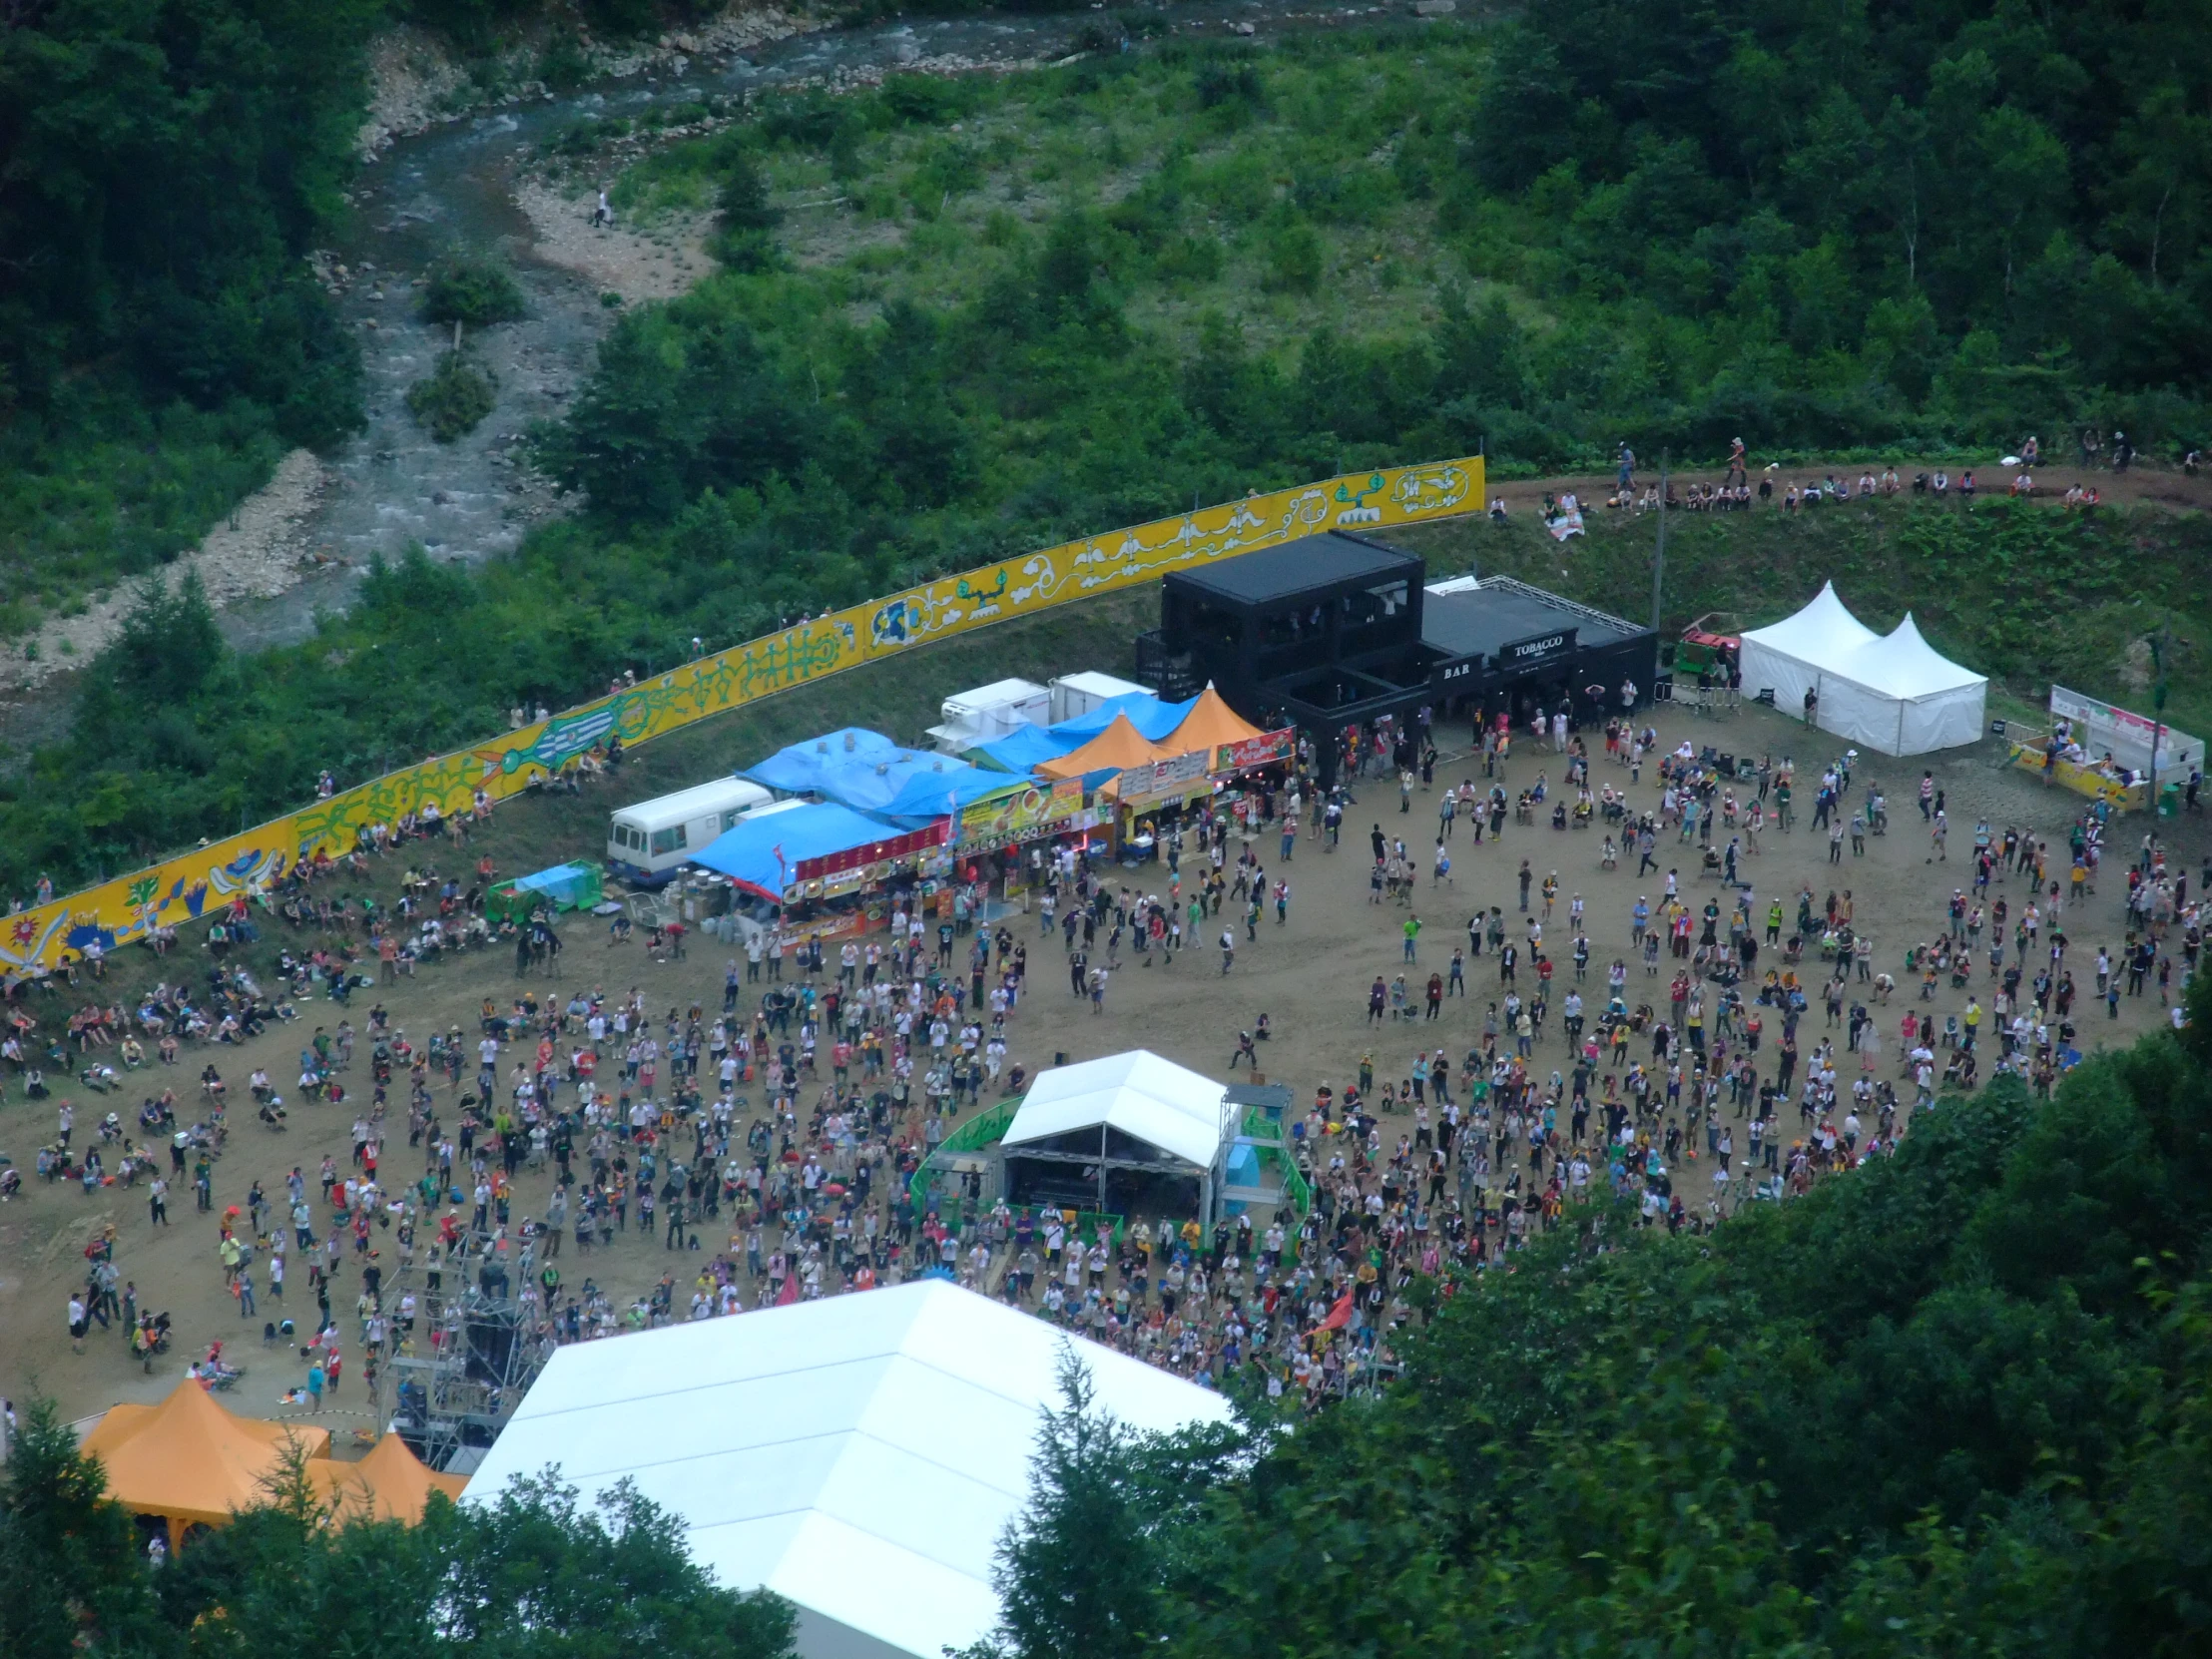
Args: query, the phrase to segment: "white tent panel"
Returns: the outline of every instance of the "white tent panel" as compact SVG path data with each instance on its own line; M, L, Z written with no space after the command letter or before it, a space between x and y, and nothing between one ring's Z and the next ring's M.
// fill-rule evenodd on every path
M1783 622L1744 634L1741 661L1744 683L1755 691L1772 690L1780 713L1801 714L1808 689L1818 694L1817 721L1820 729L1888 755L1913 755L1973 743L1982 735L1986 680L1942 656L1928 644L1909 614L1889 636L1875 635L1850 614L1828 583L1806 608Z
M1212 1167L1228 1129L1225 1086L1143 1049L1045 1072L1029 1089L1002 1142L1008 1148L1104 1124L1204 1169Z
M1041 1413L1058 1403L1057 1361L1064 1338L1043 1322L942 1282L932 1281L569 1347L556 1354L472 1478L464 1501L487 1501L512 1481L554 1465L590 1499L625 1477L684 1521L693 1553L723 1584L772 1587L799 1605L802 1659L929 1659L982 1637L998 1616L989 1576L998 1535L1025 1501ZM1221 1397L1129 1358L1076 1339L1104 1407L1138 1428L1166 1430L1228 1415Z
M1779 622L1743 635L1746 646L1755 641L1773 651L1796 657L1827 661L1881 638L1848 610L1829 581L1806 607Z

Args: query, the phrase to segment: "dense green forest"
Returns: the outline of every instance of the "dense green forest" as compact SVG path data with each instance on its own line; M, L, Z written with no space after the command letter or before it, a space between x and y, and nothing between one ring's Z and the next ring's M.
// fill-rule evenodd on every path
M0 773L0 895L46 872L64 887L298 804L324 766L348 782L496 730L514 701L563 705L702 636L714 644L1013 551L1340 469L1476 450L1522 472L1602 459L1617 441L1709 458L1740 432L1756 452L1989 453L2033 430L2058 454L2073 422L2125 428L2148 456L2197 442L2211 360L2207 14L2200 8L1901 5L1773 11L1572 1L1505 24L1455 20L1196 46L1143 10L1071 19L1084 60L1054 70L763 98L728 130L651 155L615 186L626 220L713 208L721 270L687 296L623 313L566 418L538 435L537 457L583 504L474 576L412 558L373 574L356 609L304 645L246 660L227 654L194 596L165 592L89 675L70 734ZM16 4L0 23L0 445L18 445L0 500L10 559L0 607L116 579L174 551L289 440L328 441L354 418L353 359L300 256L338 214L372 4L300 11L272 0L144 0L120 7ZM2118 697L2142 636L2178 623L2176 709L2201 696L2197 521L2138 514L2040 530L1986 507L1940 532L1937 562L1903 557L1913 507L1798 530L1757 516L1708 531L1710 573L1738 556L1777 576L1875 573L1951 647L2032 697L2054 673ZM1618 609L1643 588L1626 540L1550 581ZM532 6L441 0L424 15L480 39L536 14ZM580 117L546 158L594 167L611 125Z
M680 1522L625 1488L593 1510L553 1478L520 1483L494 1503L461 1509L437 1495L419 1527L386 1520L330 1527L302 1467L270 1480L267 1503L210 1532L159 1569L149 1564L134 1517L107 1497L101 1464L79 1454L73 1429L33 1402L0 1477L0 1650L14 1659L229 1659L305 1651L418 1659L605 1659L649 1653L657 1659L790 1659L794 1613L780 1597L720 1589L689 1557Z
M37 606L63 610L94 589L171 559L265 477L285 446L330 444L359 423L358 358L303 258L339 212L365 87L362 51L381 13L371 0L17 0L0 9L0 539L6 551L0 637L24 630Z
M2054 1659L2183 1659L2212 1641L2212 980L2198 976L2191 1029L2086 1062L2043 1104L2010 1080L1917 1113L1901 1149L1782 1206L1751 1209L1704 1238L1641 1228L1627 1209L1591 1211L1439 1303L1390 1389L1276 1426L1261 1401L1246 1444L1148 1442L1087 1413L1059 1420L1023 1523L1002 1550L1010 1659L1091 1659L1142 1651L1231 1659L1358 1655L2019 1656Z

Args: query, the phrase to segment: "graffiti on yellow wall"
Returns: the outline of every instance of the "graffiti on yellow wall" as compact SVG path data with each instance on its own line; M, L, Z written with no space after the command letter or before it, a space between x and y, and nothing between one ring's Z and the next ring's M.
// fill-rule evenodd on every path
M434 805L443 816L469 811L479 791L495 804L617 735L627 748L785 690L968 631L1333 528L1374 529L1446 517L1484 505L1484 463L1467 458L1352 475L1249 498L1035 552L824 616L723 652L478 746L395 772L243 833L85 891L6 917L0 936L0 968L18 972L97 945L106 951L164 925L179 926L277 878L297 859L349 851L368 829Z

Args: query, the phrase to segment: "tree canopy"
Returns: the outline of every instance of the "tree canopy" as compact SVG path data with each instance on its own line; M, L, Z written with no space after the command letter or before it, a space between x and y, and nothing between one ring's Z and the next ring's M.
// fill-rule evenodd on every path
M1162 1651L1193 1656L1402 1654L2185 1655L2212 1634L2212 1561L2203 1530L2212 1483L2212 979L2197 978L2191 1028L2088 1060L2042 1105L2009 1080L1923 1111L1899 1151L1779 1207L1755 1207L1704 1238L1640 1229L1628 1212L1599 1209L1439 1300L1437 1315L1404 1349L1405 1381L1292 1423L1249 1419L1246 1461L1204 1448L1204 1495L1135 1530L1122 1520L1126 1497L1159 1487L1166 1448L1094 1423L1080 1440L1055 1423L1052 1489L1033 1500L1001 1560L1039 1586L1079 1562L1143 1546ZM999 1647L1017 1659L1083 1659L1130 1651L1083 1623L1009 1616Z
M552 1471L511 1488L492 1503L462 1507L437 1494L419 1525L361 1520L332 1525L299 1467L271 1481L268 1502L197 1538L163 1566L149 1564L131 1516L106 1496L101 1467L78 1452L72 1433L45 1401L33 1402L0 1483L0 1650L17 1659L234 1659L306 1651L380 1655L385 1659L790 1659L795 1614L774 1594L721 1589L689 1556L680 1522L626 1486L586 1509Z

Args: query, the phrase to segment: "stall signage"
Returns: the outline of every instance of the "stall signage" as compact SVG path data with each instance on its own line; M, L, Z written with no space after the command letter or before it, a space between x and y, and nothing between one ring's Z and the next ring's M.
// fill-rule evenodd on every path
M1121 774L1120 799L1125 806L1137 801L1162 800L1181 794L1207 782L1215 753L1210 749L1194 751L1161 761L1127 769Z
M1568 652L1573 648L1578 630L1573 627L1506 644L1498 653L1499 666L1509 669L1528 666Z
M1250 739L1219 747L1212 770L1217 773L1232 773L1269 765L1288 760L1294 752L1295 732L1292 728L1262 734Z
M1062 821L1077 817L1083 810L1082 780L1074 778L1017 790L986 800L971 803L960 812L958 842L964 846L986 843L998 844L1041 836Z
M941 843L948 833L949 820L941 820L918 830L799 861L792 866L791 874L801 882L887 860L902 859Z

